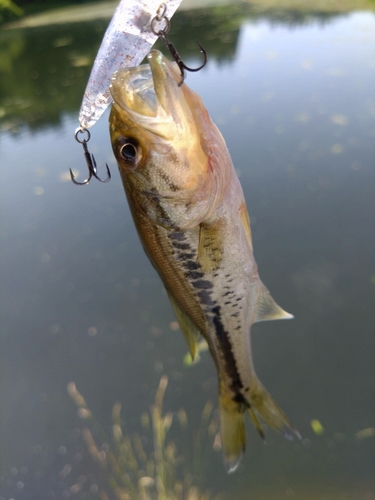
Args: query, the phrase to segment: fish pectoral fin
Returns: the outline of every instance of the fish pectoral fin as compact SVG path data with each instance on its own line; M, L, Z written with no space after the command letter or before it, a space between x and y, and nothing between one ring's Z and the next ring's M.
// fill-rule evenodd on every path
M193 361L194 361L197 351L197 342L200 335L200 332L185 312L182 310L173 297L169 292L167 292L174 311L179 324L184 336L187 343L190 354Z
M224 394L220 391L219 400L220 433L222 448L224 464L228 473L234 472L238 466L245 449L245 444L246 438L244 420L244 413L242 407L228 395Z
M204 272L210 272L216 270L221 263L223 252L223 244L222 239L220 236L220 224L213 226L207 224L201 223L199 227L199 234L198 253L197 260Z
M256 378L253 382L250 394L250 402L249 415L252 422L262 437L264 437L258 418L259 414L264 421L264 422L272 428L282 433L286 438L291 439L295 436L300 438L300 435L288 418L276 403L258 379Z
M288 313L284 310L275 302L270 293L263 283L260 284L260 289L258 307L257 316L254 322L258 322L262 321L282 319L291 319L295 317L292 314Z

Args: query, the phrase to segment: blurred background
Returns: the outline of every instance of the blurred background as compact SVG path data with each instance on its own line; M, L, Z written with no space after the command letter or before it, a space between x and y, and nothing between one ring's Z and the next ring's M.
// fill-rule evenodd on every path
M375 91L375 1L332 2L276 1L194 3L184 0L172 21L170 36L188 66L197 66L202 58L194 40L199 40L208 53L208 63L202 71L188 75L186 83L200 95L227 142L246 197L251 221L255 254L261 278L281 306L295 315L294 321L257 324L252 333L254 364L261 380L300 431L303 440L291 442L267 429L267 447L247 421L247 451L236 474L227 475L209 437L200 468L202 489L221 494L221 498L375 500ZM173 413L184 407L188 417L187 440L191 439L200 422L203 406L210 400L217 406L217 379L211 356L205 351L196 365L186 365L186 345L159 279L142 250L135 231L111 148L108 130L108 111L91 130L90 151L95 154L100 176L107 161L113 178L107 185L94 180L79 188L70 182L69 167L83 179L87 172L81 146L73 139L82 97L98 49L116 3L81 3L55 11L53 2L1 2L0 54L1 288L0 345L1 379L0 500L104 498L105 474L92 459L82 436L82 421L66 387L73 380L104 433L111 435L113 404L121 402L123 434L143 433L140 417L153 403L161 375L169 376L163 407ZM172 424L171 437L182 447L181 432ZM110 487L107 498L116 498Z

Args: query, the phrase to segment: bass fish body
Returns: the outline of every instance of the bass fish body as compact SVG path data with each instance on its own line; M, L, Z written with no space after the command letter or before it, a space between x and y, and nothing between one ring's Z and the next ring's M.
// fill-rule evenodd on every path
M220 430L224 459L228 472L236 469L245 447L244 413L248 411L251 421L263 437L259 416L270 426L282 432L288 437L298 434L257 378L252 362L250 336L251 325L257 321L293 318L276 304L259 277L253 254L250 225L243 192L224 141L219 131L210 118L199 96L185 85L179 87L180 73L160 52L153 50L148 57L149 65L119 70L112 78L111 91L114 102L110 117L110 131L113 150L117 160L132 215L145 251L162 279L193 358L196 350L197 340L201 333L206 339L218 373L219 389Z

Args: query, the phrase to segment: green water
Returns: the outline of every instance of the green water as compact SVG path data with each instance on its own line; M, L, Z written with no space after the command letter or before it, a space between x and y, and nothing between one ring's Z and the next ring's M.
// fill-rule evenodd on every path
M295 315L294 321L257 324L253 333L254 361L259 377L298 428L303 441L291 443L268 429L265 447L249 423L246 454L236 474L225 475L219 452L209 451L203 485L229 499L375 499L375 437L357 432L375 427L375 18L374 13L302 17L286 11L255 17L247 6L207 10L177 13L171 37L190 67L200 63L194 43L198 38L210 56L206 69L188 76L187 84L198 92L225 137L245 192L252 224L255 255L263 281L280 304ZM81 435L82 421L65 387L74 380L105 432L110 432L112 405L121 401L124 432L141 431L140 415L151 406L162 373L169 376L164 408L172 412L185 407L189 418L189 434L198 427L202 408L209 398L216 404L217 380L210 354L203 353L200 363L187 369L182 362L187 349L180 331L173 331L175 319L159 279L143 253L131 219L109 142L106 114L93 128L90 146L101 168L108 161L113 177L111 183L76 187L66 178L70 166L85 175L83 154L73 137L85 84L107 23L97 22L0 32L1 301L1 402L0 499L26 500L99 498L94 487L105 479L89 455ZM322 424L324 432L316 435L310 423L315 419ZM70 488L81 479L82 487L77 493Z

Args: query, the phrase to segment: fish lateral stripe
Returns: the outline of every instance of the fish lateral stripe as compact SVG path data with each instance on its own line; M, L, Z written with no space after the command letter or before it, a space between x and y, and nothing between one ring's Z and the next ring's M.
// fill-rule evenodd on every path
M212 309L213 316L212 320L215 330L216 337L221 347L221 355L223 356L227 375L231 381L230 387L234 394L234 398L238 398L242 397L241 391L244 387L239 374L235 358L233 354L233 351L229 333L225 329L221 317L221 306L217 306Z
M211 289L210 291L204 290L200 290L197 294L198 297L200 301L203 306L207 306L211 307L215 305L215 301L211 298L212 293Z
M213 283L207 280L204 280L200 279L196 281L193 281L193 285L195 288L207 290L213 288Z

